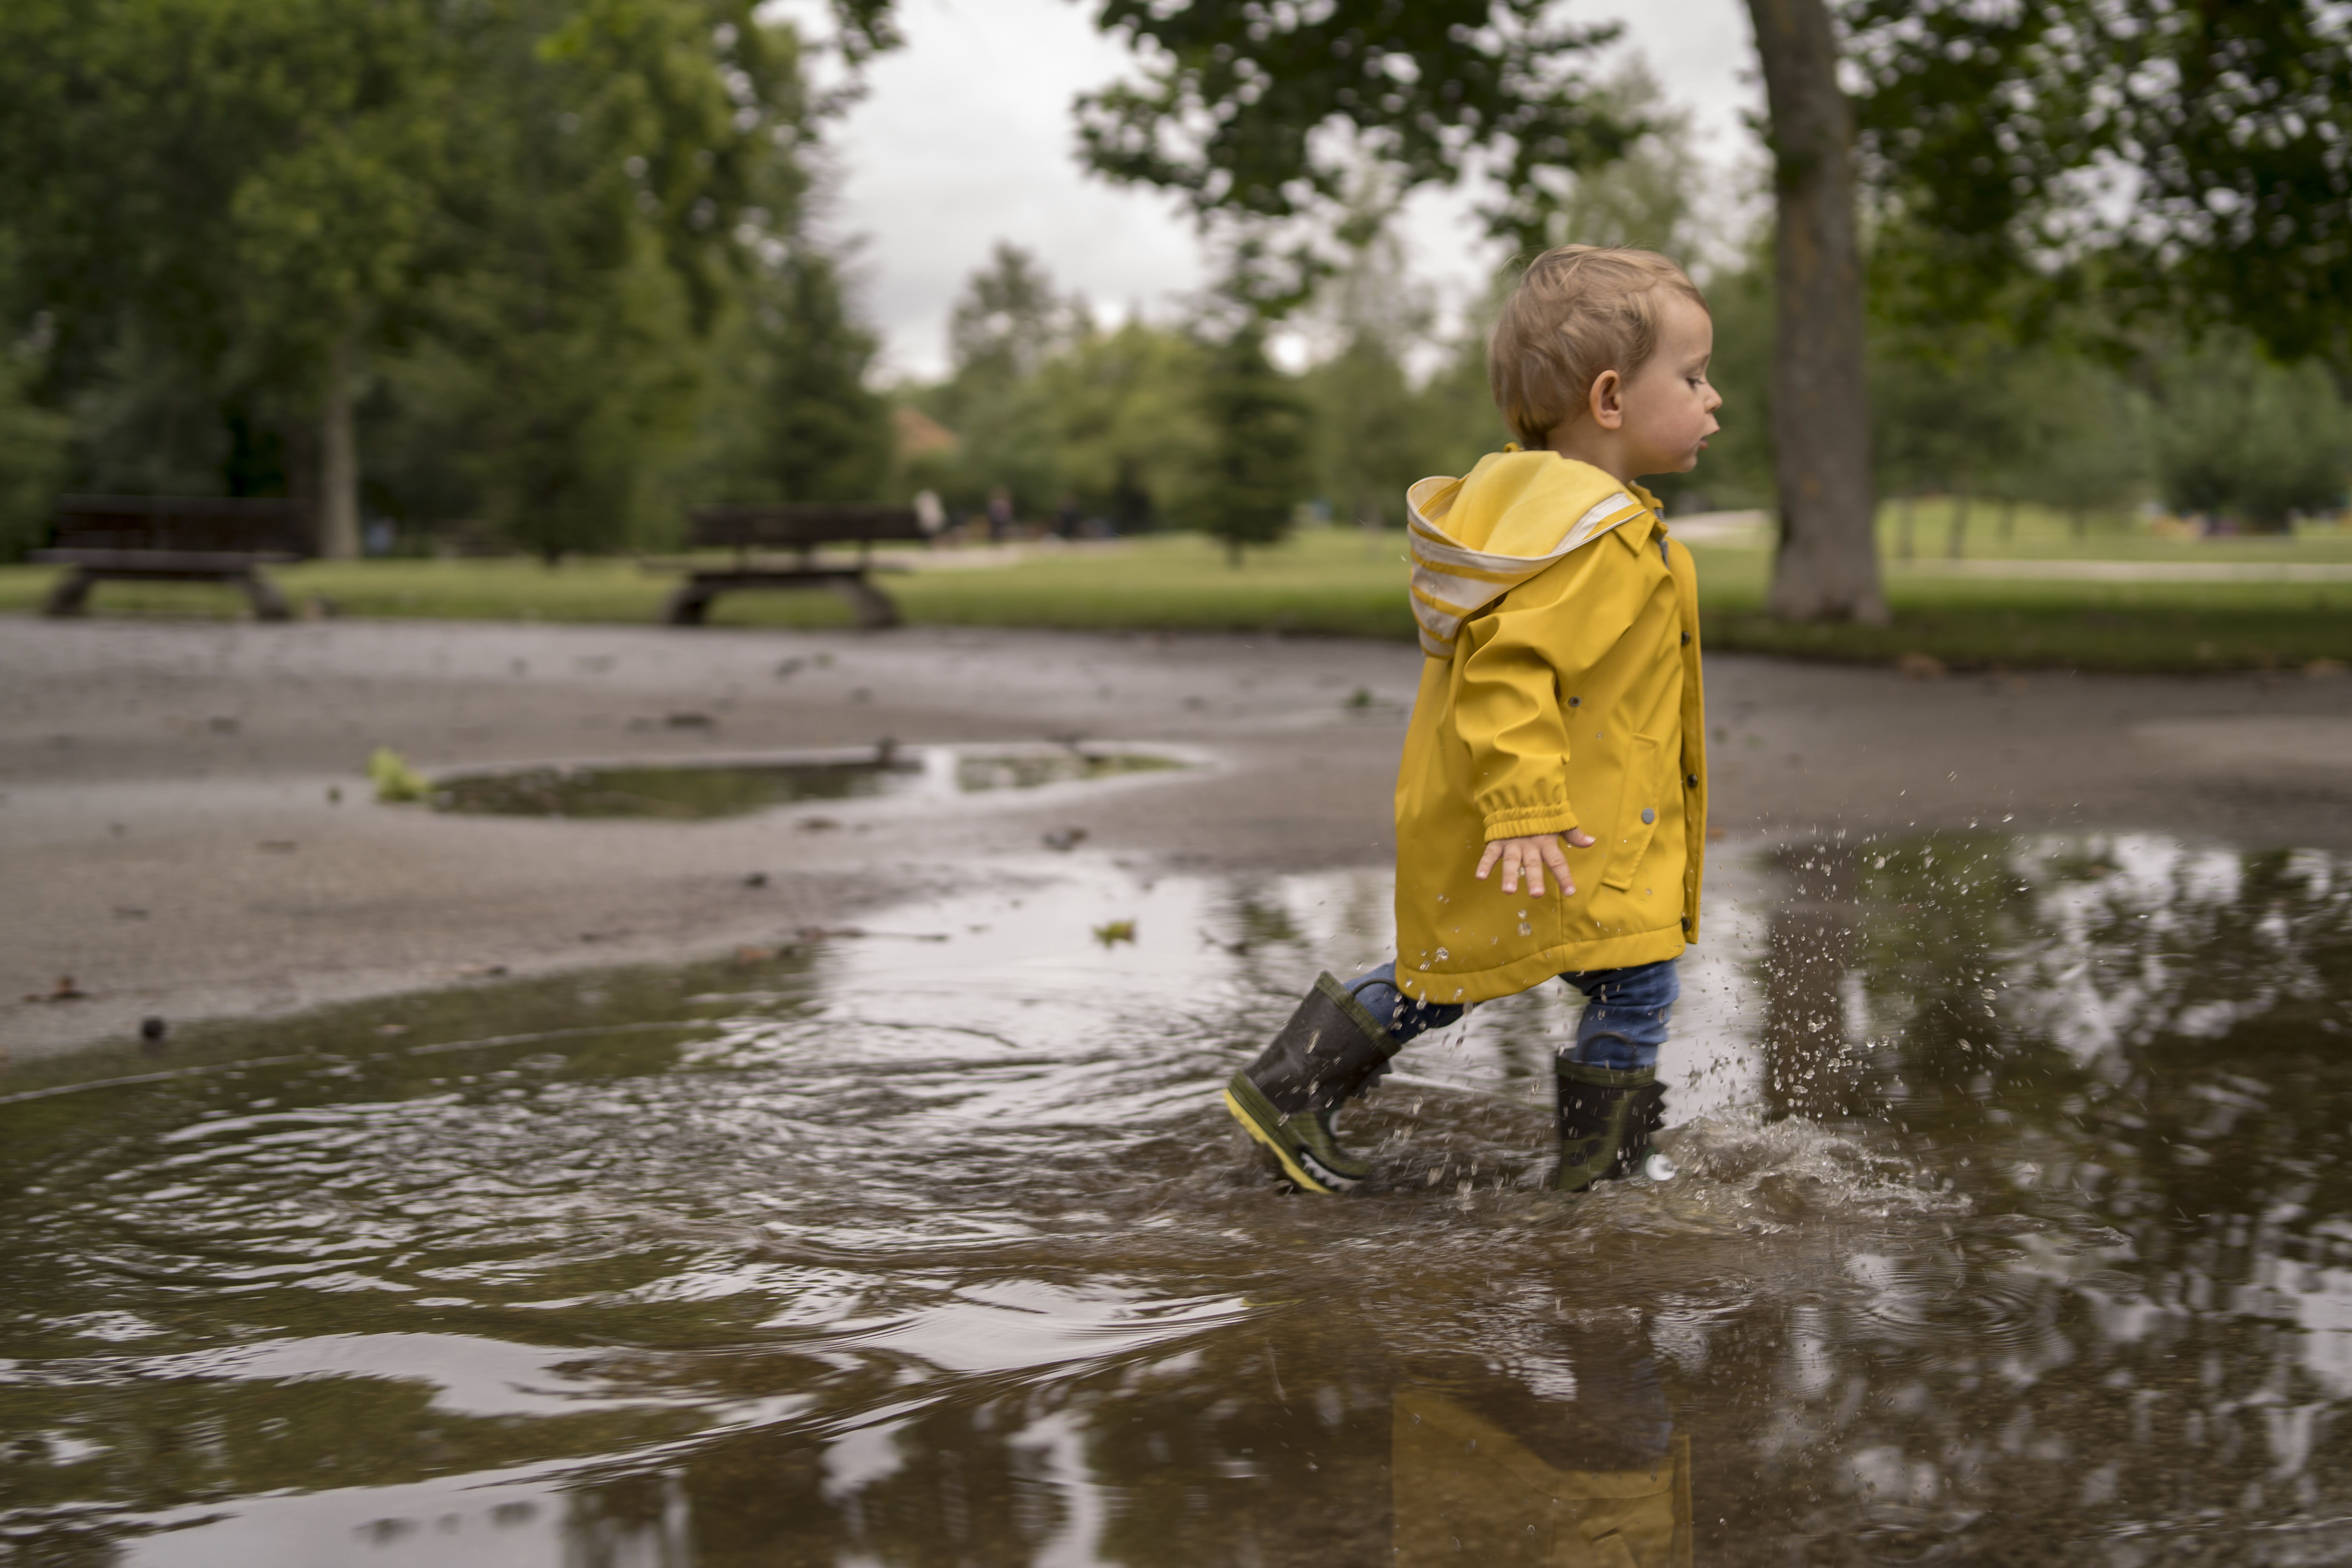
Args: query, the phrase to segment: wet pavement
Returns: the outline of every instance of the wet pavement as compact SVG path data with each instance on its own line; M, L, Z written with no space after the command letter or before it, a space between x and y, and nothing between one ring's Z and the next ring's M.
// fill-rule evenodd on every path
M1492 1005L1415 1047L1348 1132L1381 1173L1345 1200L1283 1195L1213 1096L1313 975L1386 956L1388 879L1377 872L1164 875L1079 850L1040 877L870 911L843 932L691 969L638 969L381 1001L27 1067L0 1104L0 1563L218 1564L1755 1563L2319 1563L2352 1556L2352 1184L2342 1173L2352 1086L2352 857L2321 849L2255 853L2165 837L1974 833L1720 846L1668 1056L1676 1181L1548 1194L1549 1058L1575 1017L1563 988Z

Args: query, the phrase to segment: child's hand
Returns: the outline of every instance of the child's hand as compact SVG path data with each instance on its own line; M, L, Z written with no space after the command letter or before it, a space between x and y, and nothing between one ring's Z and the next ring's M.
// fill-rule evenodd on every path
M1559 885L1562 898L1574 897L1576 889L1559 838L1565 837L1571 847L1581 848L1591 847L1597 840L1579 829L1570 827L1564 835L1542 835L1490 841L1486 844L1475 875L1484 880L1499 858L1504 871L1499 889L1508 894L1517 890L1517 880L1523 870L1527 878L1528 897L1544 897L1543 868L1549 866Z

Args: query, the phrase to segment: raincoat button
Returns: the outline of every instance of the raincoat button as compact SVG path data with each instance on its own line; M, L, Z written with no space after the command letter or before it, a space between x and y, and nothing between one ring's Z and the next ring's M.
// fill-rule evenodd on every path
M1698 776L1694 773L1686 775L1686 787L1696 788L1698 782Z
M1655 812L1654 808L1643 808L1641 814L1641 818L1643 824L1648 825L1654 824L1655 820Z
M1685 646L1689 644L1691 640L1691 635L1686 631L1681 632L1681 643Z

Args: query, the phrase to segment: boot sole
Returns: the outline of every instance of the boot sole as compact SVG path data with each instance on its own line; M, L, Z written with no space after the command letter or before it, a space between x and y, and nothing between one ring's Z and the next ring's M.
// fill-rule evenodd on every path
M1302 1190L1324 1195L1334 1195L1353 1183L1328 1172L1315 1174L1300 1163L1300 1153L1272 1136L1237 1100L1229 1089L1223 1092L1223 1102L1230 1114L1249 1136L1274 1153L1286 1176Z

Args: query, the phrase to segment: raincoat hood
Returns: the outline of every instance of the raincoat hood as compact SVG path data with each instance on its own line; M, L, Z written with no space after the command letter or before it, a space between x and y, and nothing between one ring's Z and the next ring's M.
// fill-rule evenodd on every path
M1407 489L1408 531L1412 560L1411 595L1423 648L1431 658L1451 658L1462 624L1493 601L1601 535L1658 510L1655 498L1643 487L1620 481L1596 467L1547 451L1525 451L1514 446L1482 458L1466 476L1424 478Z

